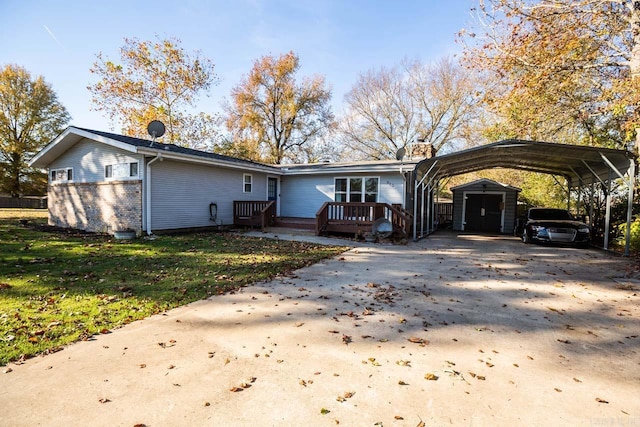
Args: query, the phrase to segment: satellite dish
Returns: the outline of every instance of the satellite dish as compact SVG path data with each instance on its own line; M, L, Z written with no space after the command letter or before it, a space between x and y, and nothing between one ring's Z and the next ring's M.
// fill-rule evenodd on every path
M393 227L391 222L383 217L378 219L373 223L372 228L372 234L376 235L382 238L386 238L390 236L393 232Z
M401 148L397 150L396 155L396 159L399 161L401 161L404 157L406 154L406 149L403 147L401 147Z
M153 139L158 138L163 136L165 132L165 126L162 122L157 120L152 120L147 127L147 130L149 134Z

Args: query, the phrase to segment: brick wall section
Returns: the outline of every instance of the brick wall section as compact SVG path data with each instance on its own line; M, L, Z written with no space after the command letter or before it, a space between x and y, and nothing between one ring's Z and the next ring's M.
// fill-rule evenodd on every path
M142 232L142 183L139 179L131 181L116 181L93 183L73 183L48 185L49 224L66 228L75 228L88 231L113 234L114 231L129 229L135 230L139 236Z

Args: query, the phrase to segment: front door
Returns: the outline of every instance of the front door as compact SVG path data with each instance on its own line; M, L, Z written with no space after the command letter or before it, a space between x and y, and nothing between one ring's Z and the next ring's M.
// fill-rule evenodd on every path
M277 201L278 178L268 177L268 181L267 198L270 201Z
M466 194L465 217L465 231L486 232L501 232L502 214L502 209L501 209L503 197L499 194Z

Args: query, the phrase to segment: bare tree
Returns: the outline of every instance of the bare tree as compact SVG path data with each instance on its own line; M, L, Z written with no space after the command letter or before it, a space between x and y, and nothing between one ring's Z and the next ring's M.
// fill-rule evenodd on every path
M464 125L473 118L477 104L473 79L449 57L432 64L423 64L418 61L403 61L399 66L368 71L360 76L353 88L345 97L347 108L339 127L343 142L356 158L383 159L394 158L397 151L403 147L410 157L418 144L430 144L435 151L441 150L462 137Z

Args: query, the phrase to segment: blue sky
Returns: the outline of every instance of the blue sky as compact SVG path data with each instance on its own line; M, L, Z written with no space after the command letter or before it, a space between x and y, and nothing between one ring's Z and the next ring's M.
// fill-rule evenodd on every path
M264 55L278 55L292 50L300 56L301 66L300 75L322 74L333 90L333 109L338 116L341 112L343 98L357 80L358 74L373 68L396 65L405 57L430 62L459 52L459 47L455 42L455 34L470 23L470 11L477 0L398 0L394 1L334 0L219 0L129 1L0 0L0 66L11 63L23 66L34 75L42 75L51 85L71 114L73 125L103 130L111 129L101 112L92 111L87 85L96 79L88 72L98 51L116 61L125 36L151 41L155 36L179 38L186 50L199 50L214 62L221 83L198 101L198 111L214 112L220 110L220 102L251 68L254 60Z

